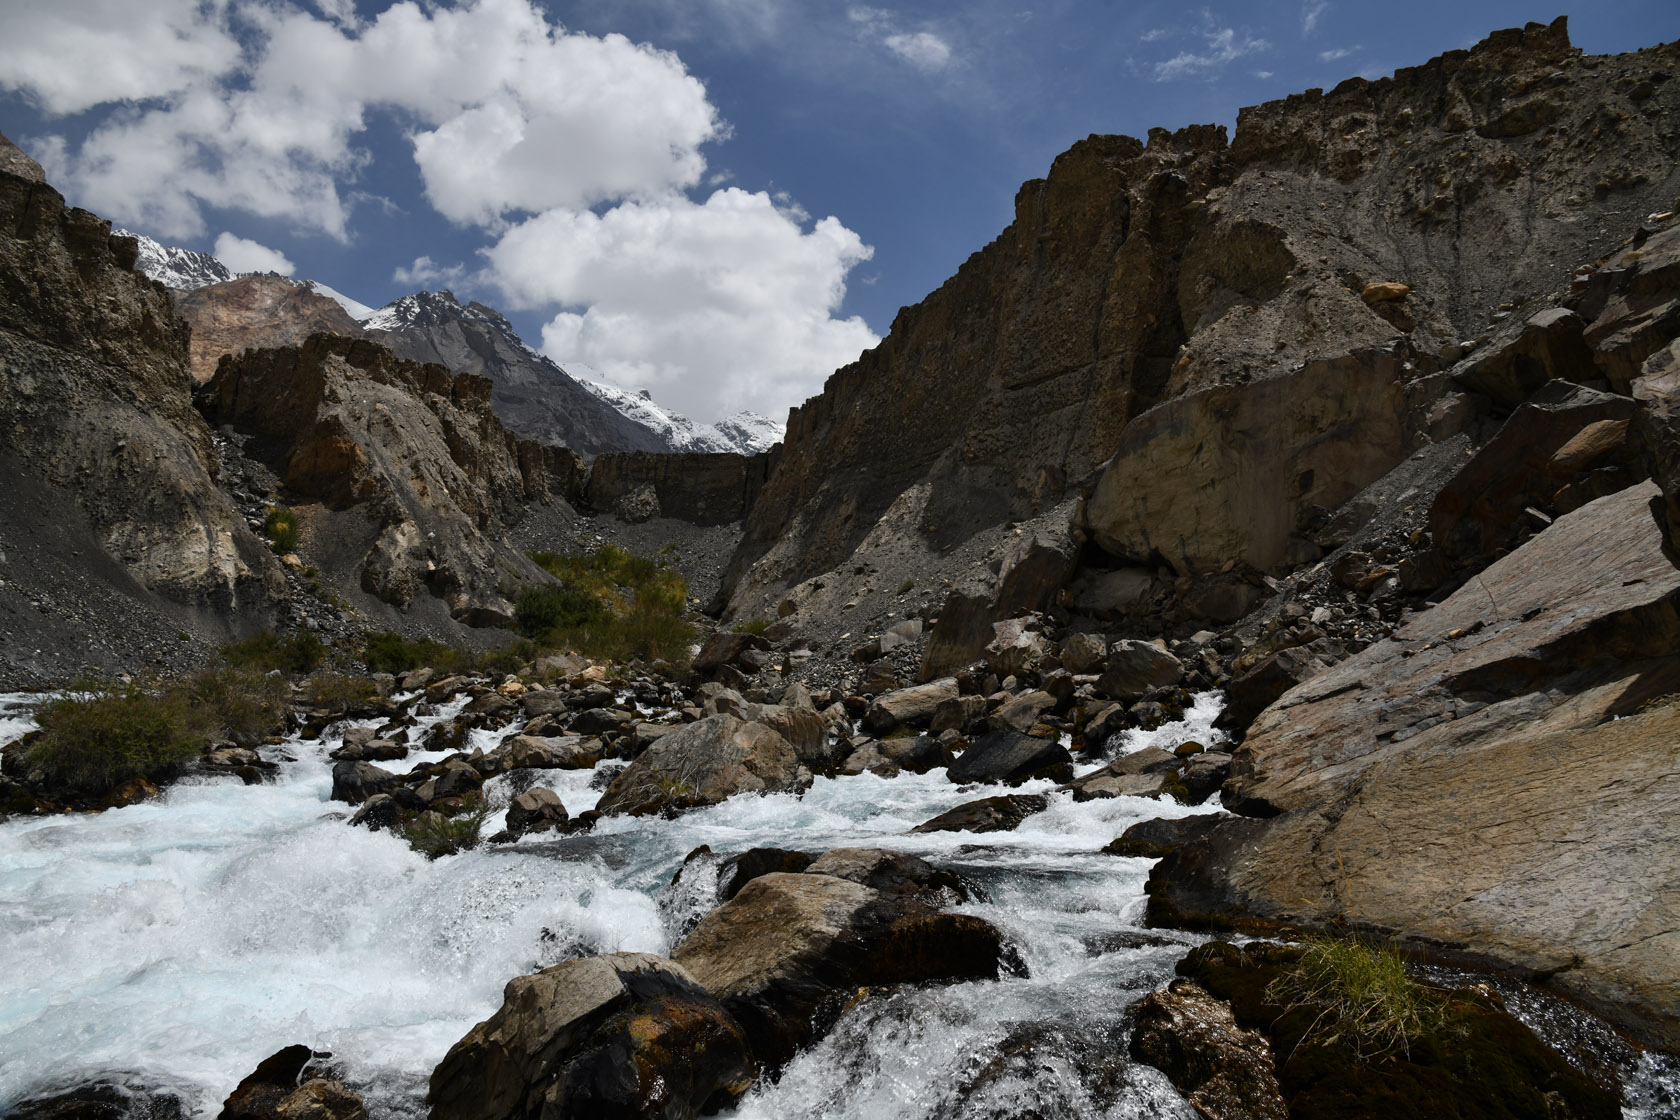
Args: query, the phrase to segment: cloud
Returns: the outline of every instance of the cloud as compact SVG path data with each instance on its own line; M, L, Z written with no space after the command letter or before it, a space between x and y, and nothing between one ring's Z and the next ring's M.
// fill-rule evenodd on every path
M440 266L430 256L422 255L414 260L411 266L404 267L400 266L394 270L392 278L395 283L409 288L420 289L451 287L458 283L466 273L462 265Z
M1321 17L1330 7L1328 0L1304 0L1301 13L1302 36L1309 35L1313 33Z
M22 92L50 115L74 114L109 101L139 101L170 96L204 80L226 74L238 64L241 49L224 25L225 0L207 4L197 0L54 0L50 3L7 3L0 12L0 89Z
M290 277L295 271L295 264L281 253L255 241L240 237L228 232L223 232L216 238L212 253L236 274L255 272L271 272Z
M1319 53L1318 60L1322 63L1334 62L1352 55L1362 49L1361 44L1349 47L1329 49Z
M1206 42L1206 49L1200 53L1185 51L1152 67L1152 77L1158 82L1204 75L1218 70L1234 60L1270 49L1270 44L1265 40L1240 34L1233 28L1210 28L1199 33Z
M923 71L934 71L942 69L950 62L951 49L944 40L930 32L923 31L907 34L903 33L887 35L882 42L891 51Z
M1174 34L1170 29L1164 28L1155 28L1146 32L1140 37L1140 41L1144 43L1150 43L1162 40L1170 37Z
M543 350L558 362L582 361L628 389L649 388L658 400L693 416L710 417L748 407L772 415L816 392L828 374L880 340L860 318L836 319L849 270L872 255L871 249L833 216L807 227L766 193L726 187L699 204L679 195L623 203L604 212L553 210L518 224L487 251L486 280L498 286L517 307L565 306L543 329Z
M244 210L346 239L351 206L339 188L353 181L369 157L354 146L375 112L406 122L427 199L451 221L492 225L552 206L581 206L694 185L706 170L699 146L728 134L701 85L674 55L612 35L598 38L553 27L531 0L473 0L451 9L396 2L368 25L342 25L347 5L320 0L330 17L253 1L234 8L212 5L184 44L131 80L103 80L65 71L100 69L68 35L32 37L32 51L0 47L0 81L52 106L75 110L115 99L149 97L163 102L110 115L74 150L60 139L59 184L90 207L166 236L184 238L204 233L203 207ZM64 26L99 16L87 0L69 3ZM197 0L161 0L166 14L199 11ZM151 13L153 6L125 3L116 10ZM112 57L127 58L139 52L111 47ZM134 18L112 20L125 35ZM243 49L230 37L241 29Z

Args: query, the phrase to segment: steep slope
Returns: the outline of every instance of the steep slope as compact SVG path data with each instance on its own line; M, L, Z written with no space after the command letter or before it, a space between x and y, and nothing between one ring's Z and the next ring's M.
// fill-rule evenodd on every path
M711 424L701 424L657 404L646 391L631 393L612 385L586 378L579 378L582 385L625 416L657 433L671 451L686 453L737 453L750 455L768 451L784 434L783 426L750 410L734 414Z
M659 435L608 406L550 360L526 346L500 312L476 302L461 306L450 291L415 293L380 309L362 323L366 331L400 356L486 377L493 383L492 403L501 419L518 434L545 443L560 443L589 458L606 451L661 451L669 449Z
M918 556L931 572L978 531L1029 517L1089 488L1134 420L1193 393L1244 394L1243 386L1340 366L1382 390L1353 395L1345 408L1311 409L1285 390L1283 409L1259 409L1255 419L1296 429L1319 453L1321 469L1234 476L1211 458L1174 476L1145 475L1106 538L1151 541L1149 488L1231 490L1218 504L1283 526L1255 551L1175 559L1155 543L1116 558L1146 565L1172 559L1183 575L1234 561L1262 569L1312 558L1289 539L1299 514L1336 505L1402 459L1426 427L1424 413L1447 381L1433 375L1527 300L1611 249L1638 215L1666 208L1680 187L1674 140L1680 105L1674 45L1613 57L1583 57L1559 22L1508 31L1377 82L1357 79L1242 111L1234 143L1214 126L1151 132L1148 141L1093 135L1056 159L1048 177L1020 189L1014 223L921 304L900 313L887 338L795 411L726 582L729 613L767 613L802 581L843 597L857 581L825 574L869 571L886 554ZM1383 447L1344 470L1350 431L1365 423L1385 431Z
M212 377L223 355L237 355L248 349L295 345L318 332L330 332L352 337L362 337L365 331L338 301L302 284L270 274L252 274L174 292L175 311L191 326L190 365L194 381L202 384Z
M30 602L29 616L9 619L0 638L0 673L15 669L55 678L93 661L104 666L168 659L155 648L94 653L105 636L95 633L76 649L42 639L38 629L88 628L95 621L81 616L96 601L108 612L125 603L125 629L145 645L188 631L225 633L266 619L286 594L278 563L214 483L218 466L208 427L192 407L185 327L175 318L165 289L133 270L138 246L91 213L72 208L40 178L0 170L0 423L8 515L0 518L1 570L8 608ZM29 170L15 154L5 165ZM16 149L0 141L0 156Z
M134 238L138 245L136 270L172 289L189 290L234 279L236 274L214 255L173 246L166 246L152 238L126 230L115 230L116 235Z

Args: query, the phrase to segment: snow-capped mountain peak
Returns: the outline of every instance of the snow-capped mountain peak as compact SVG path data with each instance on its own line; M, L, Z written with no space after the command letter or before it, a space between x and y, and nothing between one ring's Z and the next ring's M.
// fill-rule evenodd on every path
M173 289L194 289L234 279L235 275L226 265L213 255L165 245L147 236L116 228L113 234L135 238L140 245L135 269Z
M715 453L736 452L749 455L765 451L785 436L784 426L747 410L722 419L712 424L701 424L655 403L646 389L634 393L594 379L599 374L581 363L568 363L567 370L588 390L629 418L658 433L674 451Z
M338 303L354 320L365 321L375 314L375 309L351 298L324 284L314 280L302 281L303 286Z

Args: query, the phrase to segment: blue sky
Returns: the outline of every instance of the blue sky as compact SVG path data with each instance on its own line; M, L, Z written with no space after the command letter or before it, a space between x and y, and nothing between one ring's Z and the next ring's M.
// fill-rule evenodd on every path
M919 301L1010 222L1015 189L1083 135L1212 121L1234 126L1237 108L1357 74L1374 78L1556 10L1502 2L1387 5L1330 0L1195 5L1084 0L895 4L813 0L407 0L6 0L0 7L0 129L41 161L70 200L169 243L222 252L237 268L273 266L376 305L421 287L445 287L505 310L529 343L705 421L746 406L778 418L887 330L899 306ZM1680 38L1680 4L1609 0L1570 14L1574 43L1597 54Z

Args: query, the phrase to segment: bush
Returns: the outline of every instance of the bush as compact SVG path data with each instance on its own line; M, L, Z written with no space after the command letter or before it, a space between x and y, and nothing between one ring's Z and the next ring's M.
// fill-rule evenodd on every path
M384 672L398 674L422 667L430 667L445 675L468 671L473 667L474 658L467 652L430 638L410 640L395 632L373 632L366 636L362 658L370 672Z
M1276 1004L1319 1011L1301 1043L1346 1043L1360 1056L1369 1057L1391 1052L1409 1053L1412 1042L1444 1027L1444 1006L1439 994L1417 983L1407 974L1405 957L1398 949L1357 938L1316 937L1308 939L1297 964L1267 985L1266 998Z
M520 632L530 637L540 637L556 630L574 630L611 617L611 608L594 594L568 582L556 584L539 584L526 587L520 592L515 611L516 625Z
M403 835L413 849L433 860L475 847L480 841L482 826L492 810L481 802L475 807L452 818L434 811L423 812L402 828Z
M134 683L123 685L86 678L72 685L63 696L45 705L36 716L42 734L28 747L27 764L41 771L51 784L88 794L100 794L135 776L155 781L171 777L199 753L204 740L194 730L190 702L181 691L152 692Z
M266 672L276 670L299 675L314 671L327 657L327 649L312 631L300 630L282 639L266 629L240 641L224 646L220 652L221 661L232 667L258 670Z
M366 704L377 696L373 682L362 676L328 670L320 672L309 678L305 685L305 698L310 705L337 713L346 712Z
M765 634L772 624L769 619L760 616L738 622L731 627L732 632L750 634L761 637Z
M299 528L296 513L287 507L277 505L268 507L263 528L275 553L284 554L297 552Z
M559 582L524 588L516 601L516 622L520 632L545 645L571 648L587 656L611 660L639 658L664 660L679 664L685 662L695 634L683 617L687 607L688 586L680 573L653 560L635 556L611 544L592 552L563 555L547 552L533 552L529 556Z
M195 727L205 738L226 738L247 746L254 745L282 728L289 687L284 677L246 668L223 667L203 670L172 687L172 691L179 691L188 704Z

